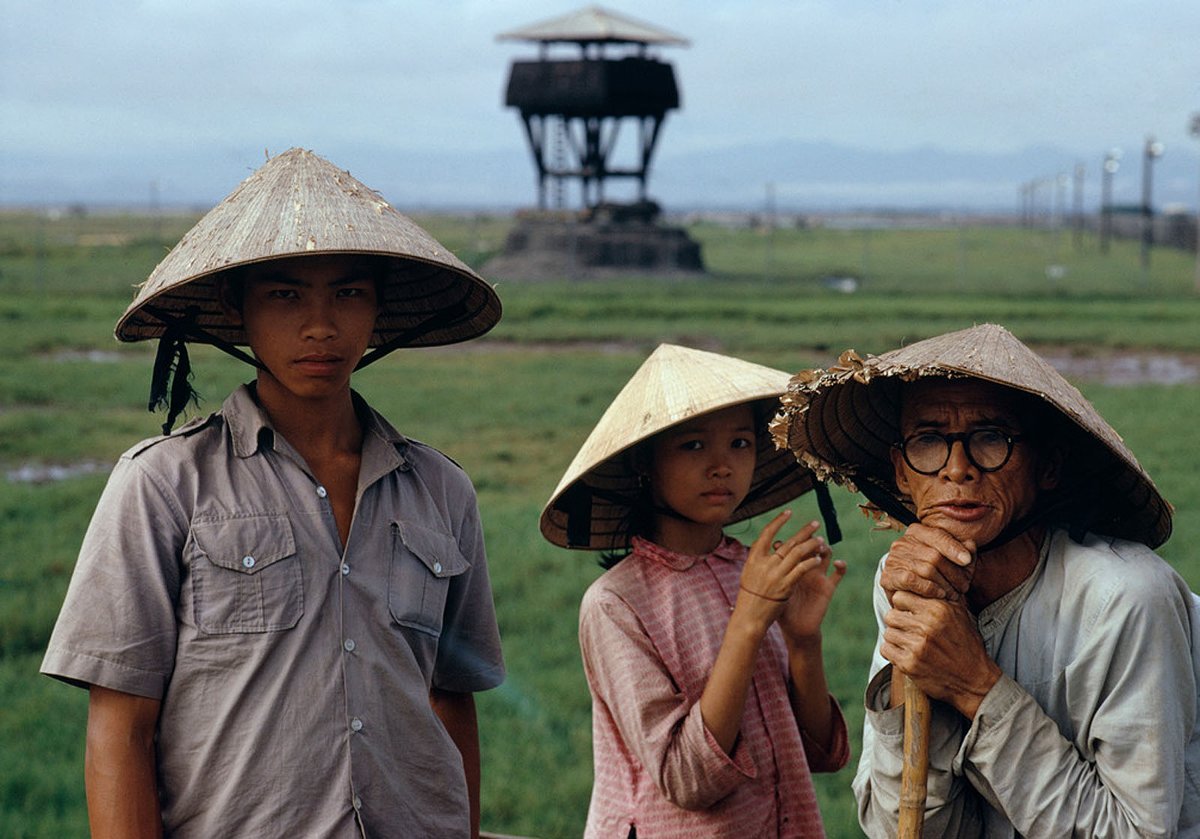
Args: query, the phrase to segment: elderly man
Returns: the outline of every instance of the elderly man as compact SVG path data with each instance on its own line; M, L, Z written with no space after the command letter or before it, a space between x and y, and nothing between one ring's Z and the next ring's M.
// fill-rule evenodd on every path
M932 698L925 836L1005 837L1200 836L1200 736L1197 729L1197 681L1200 674L1200 615L1187 585L1153 550L1170 535L1171 509L1119 437L1086 400L1050 366L1001 327L986 325L930 339L865 361L848 351L833 368L796 375L775 425L776 437L819 474L861 490L882 521L908 525L880 563L873 599L880 632L867 693L863 749L854 785L862 828L870 836L893 836L897 830L903 758L903 675Z

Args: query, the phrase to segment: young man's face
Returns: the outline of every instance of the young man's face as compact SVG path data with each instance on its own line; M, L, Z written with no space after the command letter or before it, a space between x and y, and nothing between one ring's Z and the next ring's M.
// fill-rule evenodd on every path
M756 436L753 411L749 405L740 405L699 417L662 433L654 439L651 458L650 485L655 502L690 521L710 527L723 525L742 502L749 491L756 463Z
M933 378L907 385L902 392L901 439L917 439L914 435L950 434L980 431L984 439L1019 436L1023 439L1014 441L1007 461L993 472L982 469L967 456L966 440L954 440L945 463L932 474L922 474L911 467L897 449L891 453L898 488L911 497L921 522L944 529L961 541L970 539L982 547L1000 535L1009 523L1031 512L1041 490L1053 488L1057 480L1057 469L1037 455L1038 449L1030 442L1040 429L1028 427L1019 401L1010 389L975 380L952 380ZM1003 448L991 463L981 439L975 459L987 465L1003 460Z
M332 255L281 259L247 268L240 316L252 350L273 377L288 392L302 398L319 398L331 396L348 389L351 373L365 352L374 330L378 309L376 268L371 262L350 256Z

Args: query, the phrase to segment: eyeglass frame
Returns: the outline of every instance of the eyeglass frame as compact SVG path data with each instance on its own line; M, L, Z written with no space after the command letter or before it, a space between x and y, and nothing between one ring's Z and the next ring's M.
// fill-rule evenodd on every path
M1024 440L1026 435L1018 433L1010 433L994 428L977 428L966 432L945 433L931 430L920 431L912 433L899 442L893 443L892 447L899 450L906 465L918 474L929 476L936 475L946 467L952 454L954 443L961 442L965 456L970 464L984 473L996 472L1002 469L1010 462L1015 444ZM945 458L939 466L932 470L924 470L917 467L910 460L906 447L909 440L920 435L933 435L941 438L946 443ZM1004 439L1007 445L1006 455L998 465L993 467L986 467L979 464L971 454L970 437L981 432L997 433Z

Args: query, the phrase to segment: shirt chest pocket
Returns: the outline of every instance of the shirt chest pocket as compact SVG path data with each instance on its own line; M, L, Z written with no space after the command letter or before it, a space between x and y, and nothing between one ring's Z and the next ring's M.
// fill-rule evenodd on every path
M393 546L388 585L389 612L398 624L437 637L441 633L450 580L468 569L470 564L462 554L454 537L448 533L407 522L392 522Z
M192 566L192 589L195 620L199 629L206 634L227 634L277 631L294 627L303 613L303 580L291 525L286 514L266 514L193 523L192 535L197 551Z

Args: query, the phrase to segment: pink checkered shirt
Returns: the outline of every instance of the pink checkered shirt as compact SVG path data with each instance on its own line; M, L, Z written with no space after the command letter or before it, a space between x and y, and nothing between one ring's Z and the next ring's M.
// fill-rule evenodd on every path
M799 730L789 701L786 645L777 625L768 632L758 657L738 739L732 756L725 753L704 726L698 703L725 633L748 548L727 536L712 554L697 557L674 553L645 540L635 538L632 553L593 583L582 600L579 639L593 703L593 742L595 777L585 836L624 839L634 825L639 839L666 837L812 837L825 835L809 771L835 772L850 760L845 721L833 697L835 735L828 754Z

